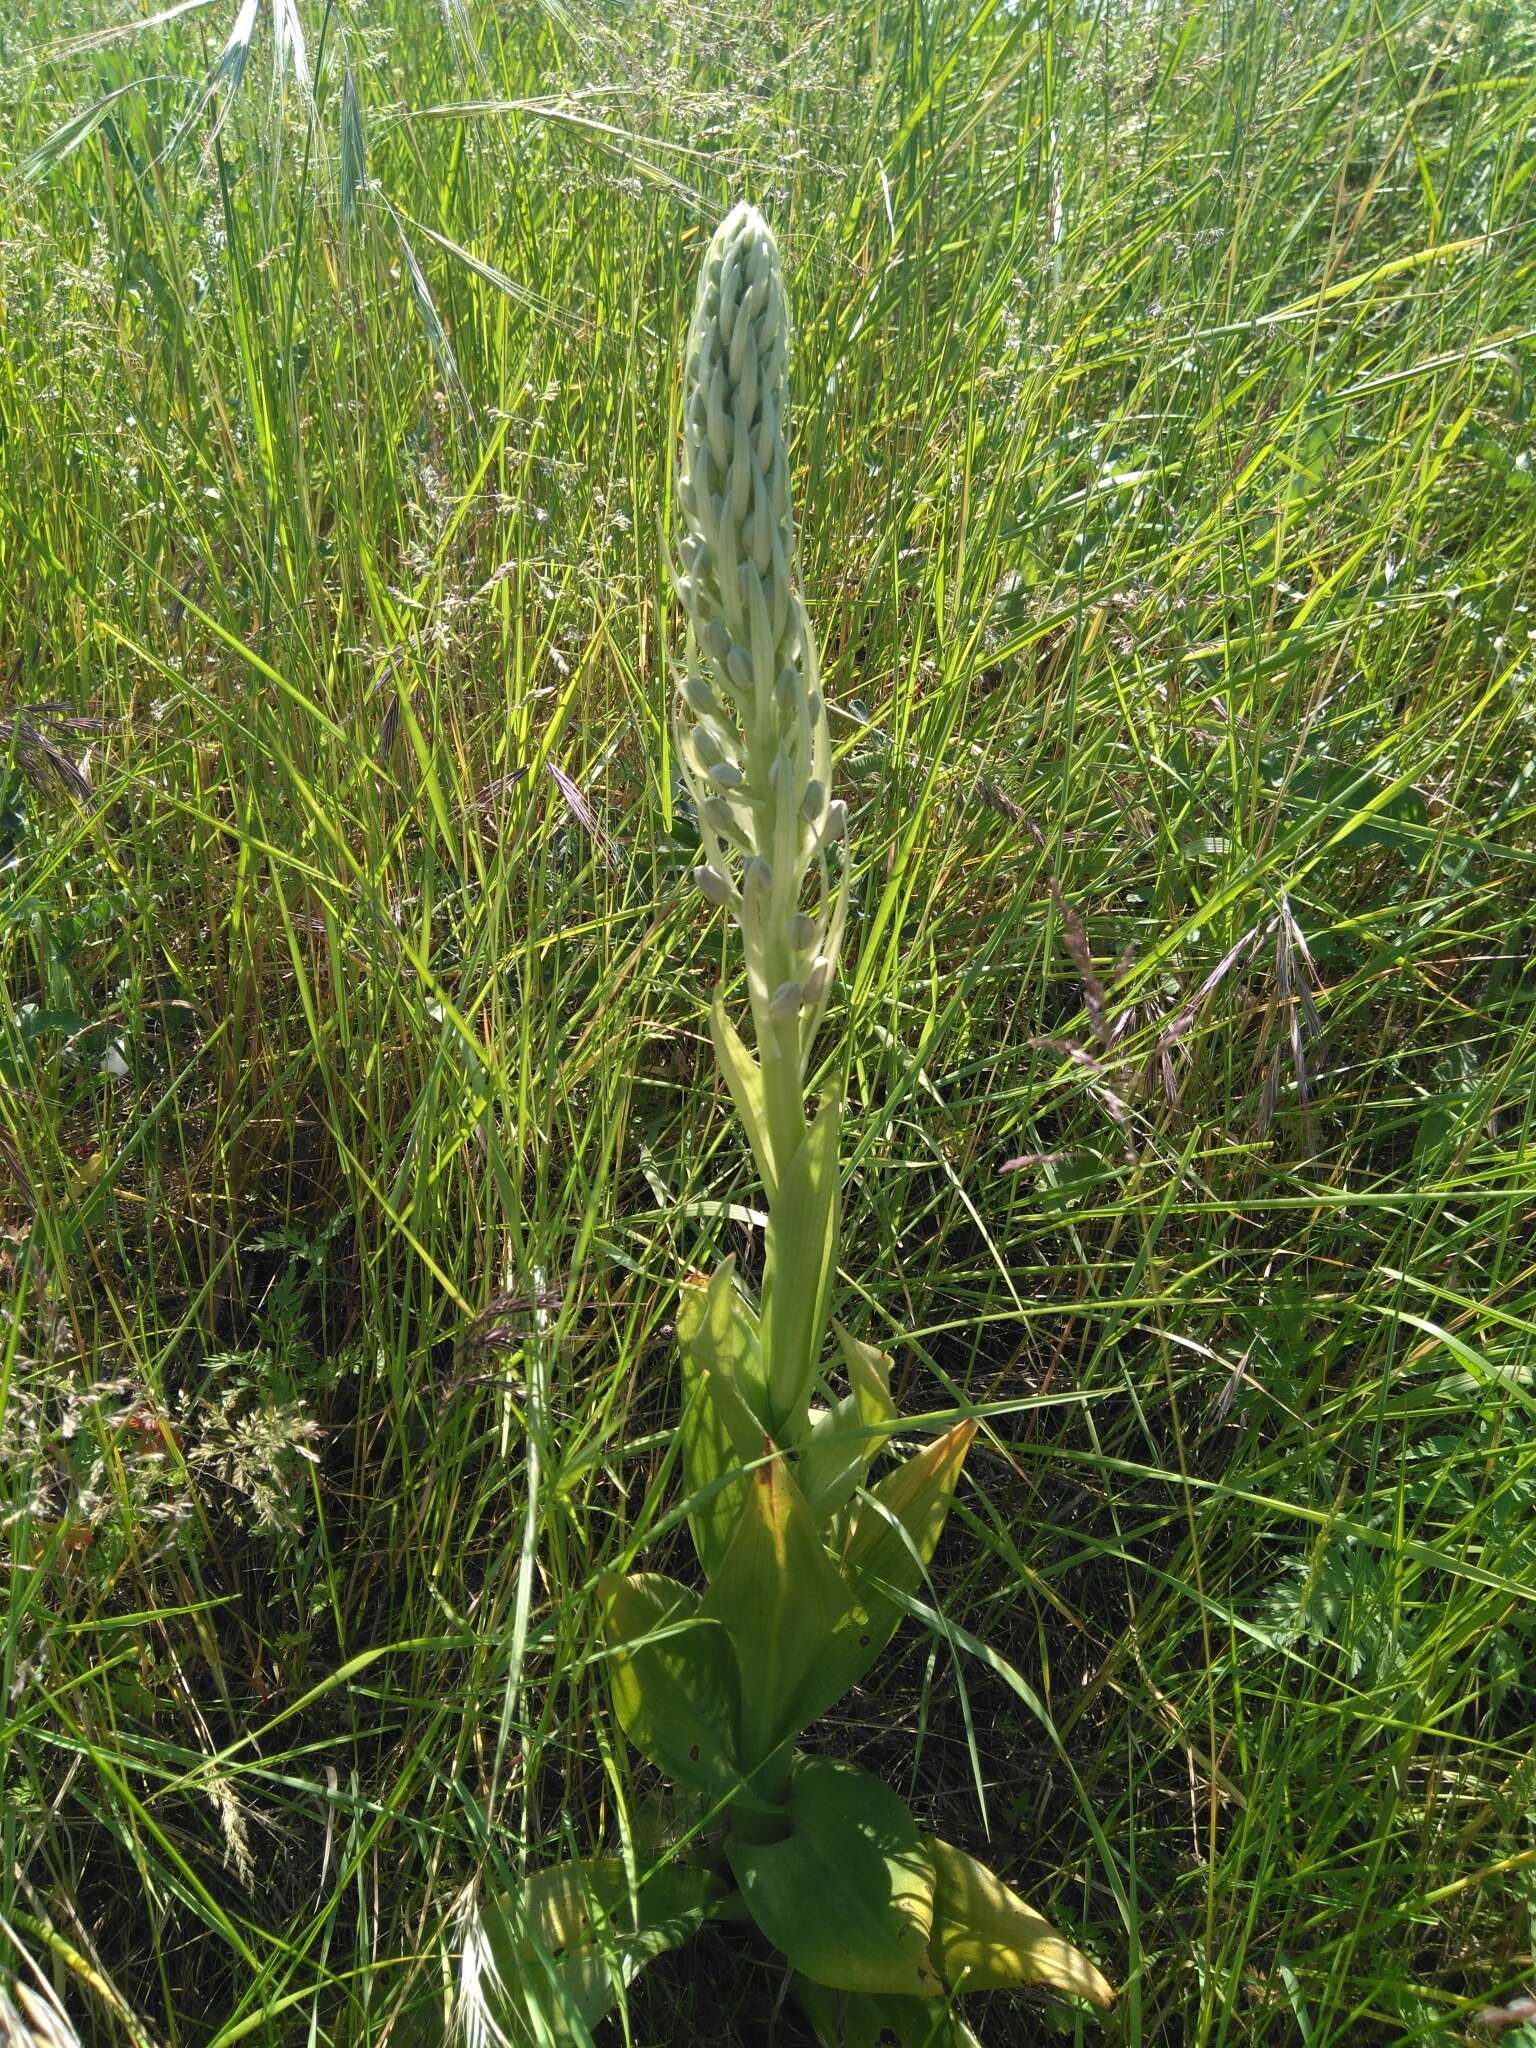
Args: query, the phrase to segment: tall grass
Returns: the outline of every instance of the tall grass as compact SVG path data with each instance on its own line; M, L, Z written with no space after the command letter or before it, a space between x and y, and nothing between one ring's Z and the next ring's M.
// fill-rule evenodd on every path
M687 885L697 834L666 744L665 517L681 336L708 227L742 193L773 218L797 310L795 463L803 564L857 851L839 1056L851 1151L839 1315L897 1356L901 1412L986 1415L927 1614L838 1738L1025 1890L1125 1988L1104 2040L1333 2045L1443 2042L1531 1982L1536 1873L1536 1395L1532 341L1536 36L1519 9L1477 4L1034 6L678 6L209 4L132 34L140 8L42 0L0 22L6 148L0 183L0 704L3 1655L0 1939L37 1960L88 2041L272 2045L429 2037L452 2003L473 1899L550 1856L652 1844L655 1790L612 1731L591 1649L596 1577L661 1517L674 1457L669 1316L682 1272L762 1243L706 1046L720 935ZM634 2042L796 2039L765 1953L721 1929L630 1995ZM1035 2039L1051 2016L996 2002L986 2040Z

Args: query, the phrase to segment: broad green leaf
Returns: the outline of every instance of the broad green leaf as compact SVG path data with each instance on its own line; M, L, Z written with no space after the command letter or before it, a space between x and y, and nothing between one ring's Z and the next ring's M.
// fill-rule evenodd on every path
M743 1401L766 1427L767 1400L762 1334L756 1312L737 1282L734 1256L727 1257L704 1284L691 1275L680 1293L677 1322L679 1342L687 1369L711 1372L733 1381Z
M942 1989L929 1955L935 1880L931 1860L908 1809L896 1794L860 1767L830 1759L800 1756L794 1760L789 1781L789 1834L775 1842L745 1842L735 1830L726 1844L731 1867L754 1921L797 1971L834 1990L934 1998Z
M588 1859L549 1866L530 1873L517 1894L516 1943L520 1953L533 1954L538 1945L553 1953L590 1937L593 1925L613 1916L629 1897L629 1881L622 1861L617 1857Z
M797 1475L817 1526L823 1530L851 1498L878 1449L880 1438L865 1426L855 1396L849 1394L832 1408L812 1407L809 1412L808 1427L797 1465Z
M834 1319L833 1328L841 1352L851 1388L867 1421L873 1425L894 1419L896 1412L890 1389L892 1360L889 1354L852 1336L842 1324Z
M684 1406L680 1431L689 1496L705 1496L688 1517L695 1548L707 1578L712 1580L718 1571L740 1515L746 1480L719 1487L720 1479L757 1459L762 1454L762 1425L749 1400L763 1407L760 1357L756 1317L734 1281L734 1259L727 1258L708 1282L694 1275L684 1282L677 1313L684 1386Z
M814 1410L796 1474L818 1525L823 1527L846 1506L885 1439L886 1430L896 1413L889 1391L890 1359L885 1353L855 1340L834 1320L834 1329L848 1370L851 1392L831 1410Z
M837 1632L855 1617L847 1585L826 1551L802 1494L782 1457L774 1457L754 1469L732 1543L699 1612L723 1624L735 1648L741 1683L741 1765L750 1775L805 1724L792 1717L792 1703L805 1689L808 1676ZM781 1784L788 1760L781 1757L764 1784Z
M958 1423L878 1483L862 1507L844 1557L850 1574L868 1575L906 1591L915 1590L923 1567L930 1561L949 1510L958 1478L978 1425L969 1418Z
M836 1991L796 1974L792 1989L823 2048L979 2048L974 2035L962 2019L937 2000Z
M885 1588L914 1593L936 1546L953 1497L955 1486L977 1426L969 1420L959 1423L880 1482L861 1508L843 1560L844 1575L856 1604L855 1612L830 1640L807 1677L792 1709L796 1725L802 1728L820 1716L864 1677L899 1625L904 1610Z
M841 1106L833 1099L824 1106L781 1175L767 1230L762 1303L762 1338L767 1377L769 1433L780 1443L797 1446L803 1434L807 1399L812 1385L825 1329L836 1256L840 1199L838 1148Z
M603 1585L604 1631L610 1647L609 1676L615 1711L626 1734L642 1754L681 1783L716 1799L726 1799L740 1788L737 1758L738 1680L730 1642L717 1623L701 1617L698 1594L659 1573L609 1579Z
M1084 1998L1104 2009L1113 2002L1113 1988L1094 1965L985 1865L961 1850L932 1836L924 1838L935 1869L936 1884L931 1947L933 1959L947 1984L963 1991L1042 1985Z
M718 1062L750 1143L768 1201L774 1202L778 1177L773 1156L761 1067L732 1025L718 990L711 1003L710 1018L711 1034Z
M637 1920L624 1865L614 1857L554 1866L532 1874L518 1890L487 1898L478 1908L465 1943L459 1997L461 2011L480 2008L511 2041L581 2042L615 2004L618 1992L649 1960L686 1940L700 1924L723 1887L709 1872L678 1865L659 1871L641 1884Z
M709 1494L706 1489L762 1454L764 1440L757 1420L746 1407L732 1382L709 1372L698 1375L684 1411L680 1430L689 1496L706 1495L689 1515L689 1527L701 1566L711 1583L718 1575L741 1515L749 1479L745 1473Z

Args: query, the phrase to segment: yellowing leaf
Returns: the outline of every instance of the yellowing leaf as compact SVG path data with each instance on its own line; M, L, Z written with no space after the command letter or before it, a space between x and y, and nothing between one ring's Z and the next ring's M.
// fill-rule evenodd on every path
M909 1591L916 1588L922 1568L931 1559L950 1507L958 1478L978 1425L970 1419L959 1422L881 1481L872 1491L872 1505L864 1504L844 1558L851 1574L866 1574Z
M935 1837L924 1837L936 1874L931 1953L947 1985L963 1990L999 1989L1042 1984L1107 2009L1114 1997L1111 1985L1085 1956L1051 1928L1048 1922L977 1859Z

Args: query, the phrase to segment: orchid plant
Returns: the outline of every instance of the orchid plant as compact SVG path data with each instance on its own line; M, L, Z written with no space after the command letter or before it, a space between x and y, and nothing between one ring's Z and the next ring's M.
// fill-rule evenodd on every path
M833 983L847 912L847 880L833 871L848 812L831 791L831 749L813 632L798 588L786 434L790 320L778 249L762 215L743 203L719 225L704 260L686 358L675 587L687 623L673 711L676 744L698 816L704 858L694 880L740 927L755 1051L743 1041L717 992L710 1012L714 1051L762 1179L768 1213L761 1287L756 1299L731 1259L684 1284L677 1317L684 1390L681 1436L688 1518L703 1588L646 1570L602 1583L604 1654L616 1717L634 1747L694 1800L697 1842L717 1852L642 1875L619 1858L560 1866L532 1877L486 1939L516 2039L581 2040L637 1969L711 1915L749 1917L786 1960L801 2007L828 2048L971 2042L957 1994L1035 1984L1107 2006L1112 1991L1100 1972L980 1861L921 1829L898 1794L858 1765L800 1747L807 1730L864 1679L896 1631L932 1557L978 1424L965 1418L868 1485L897 1428L889 1358L830 1317L839 1233L839 1099L829 1093L812 1114L805 1098L810 1057ZM828 1382L829 1341L846 1385Z

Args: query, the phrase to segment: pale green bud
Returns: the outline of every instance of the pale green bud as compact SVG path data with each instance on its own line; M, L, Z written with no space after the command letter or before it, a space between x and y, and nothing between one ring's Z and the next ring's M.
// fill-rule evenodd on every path
M718 715L719 707L714 694L706 678L695 670L687 676L682 686L683 696L690 709L702 718L707 717L712 718Z
M692 729L692 745L697 758L707 772L724 758L723 750L715 733L707 723L702 721Z
M707 900L720 907L730 907L736 902L736 892L725 878L715 869L705 864L693 870L693 881Z
M730 649L724 665L730 680L743 690L751 689L753 681L753 669L750 655L745 647L734 645Z
M740 851L749 851L747 836L732 805L723 796L713 795L705 797L700 806L700 814L706 824Z

